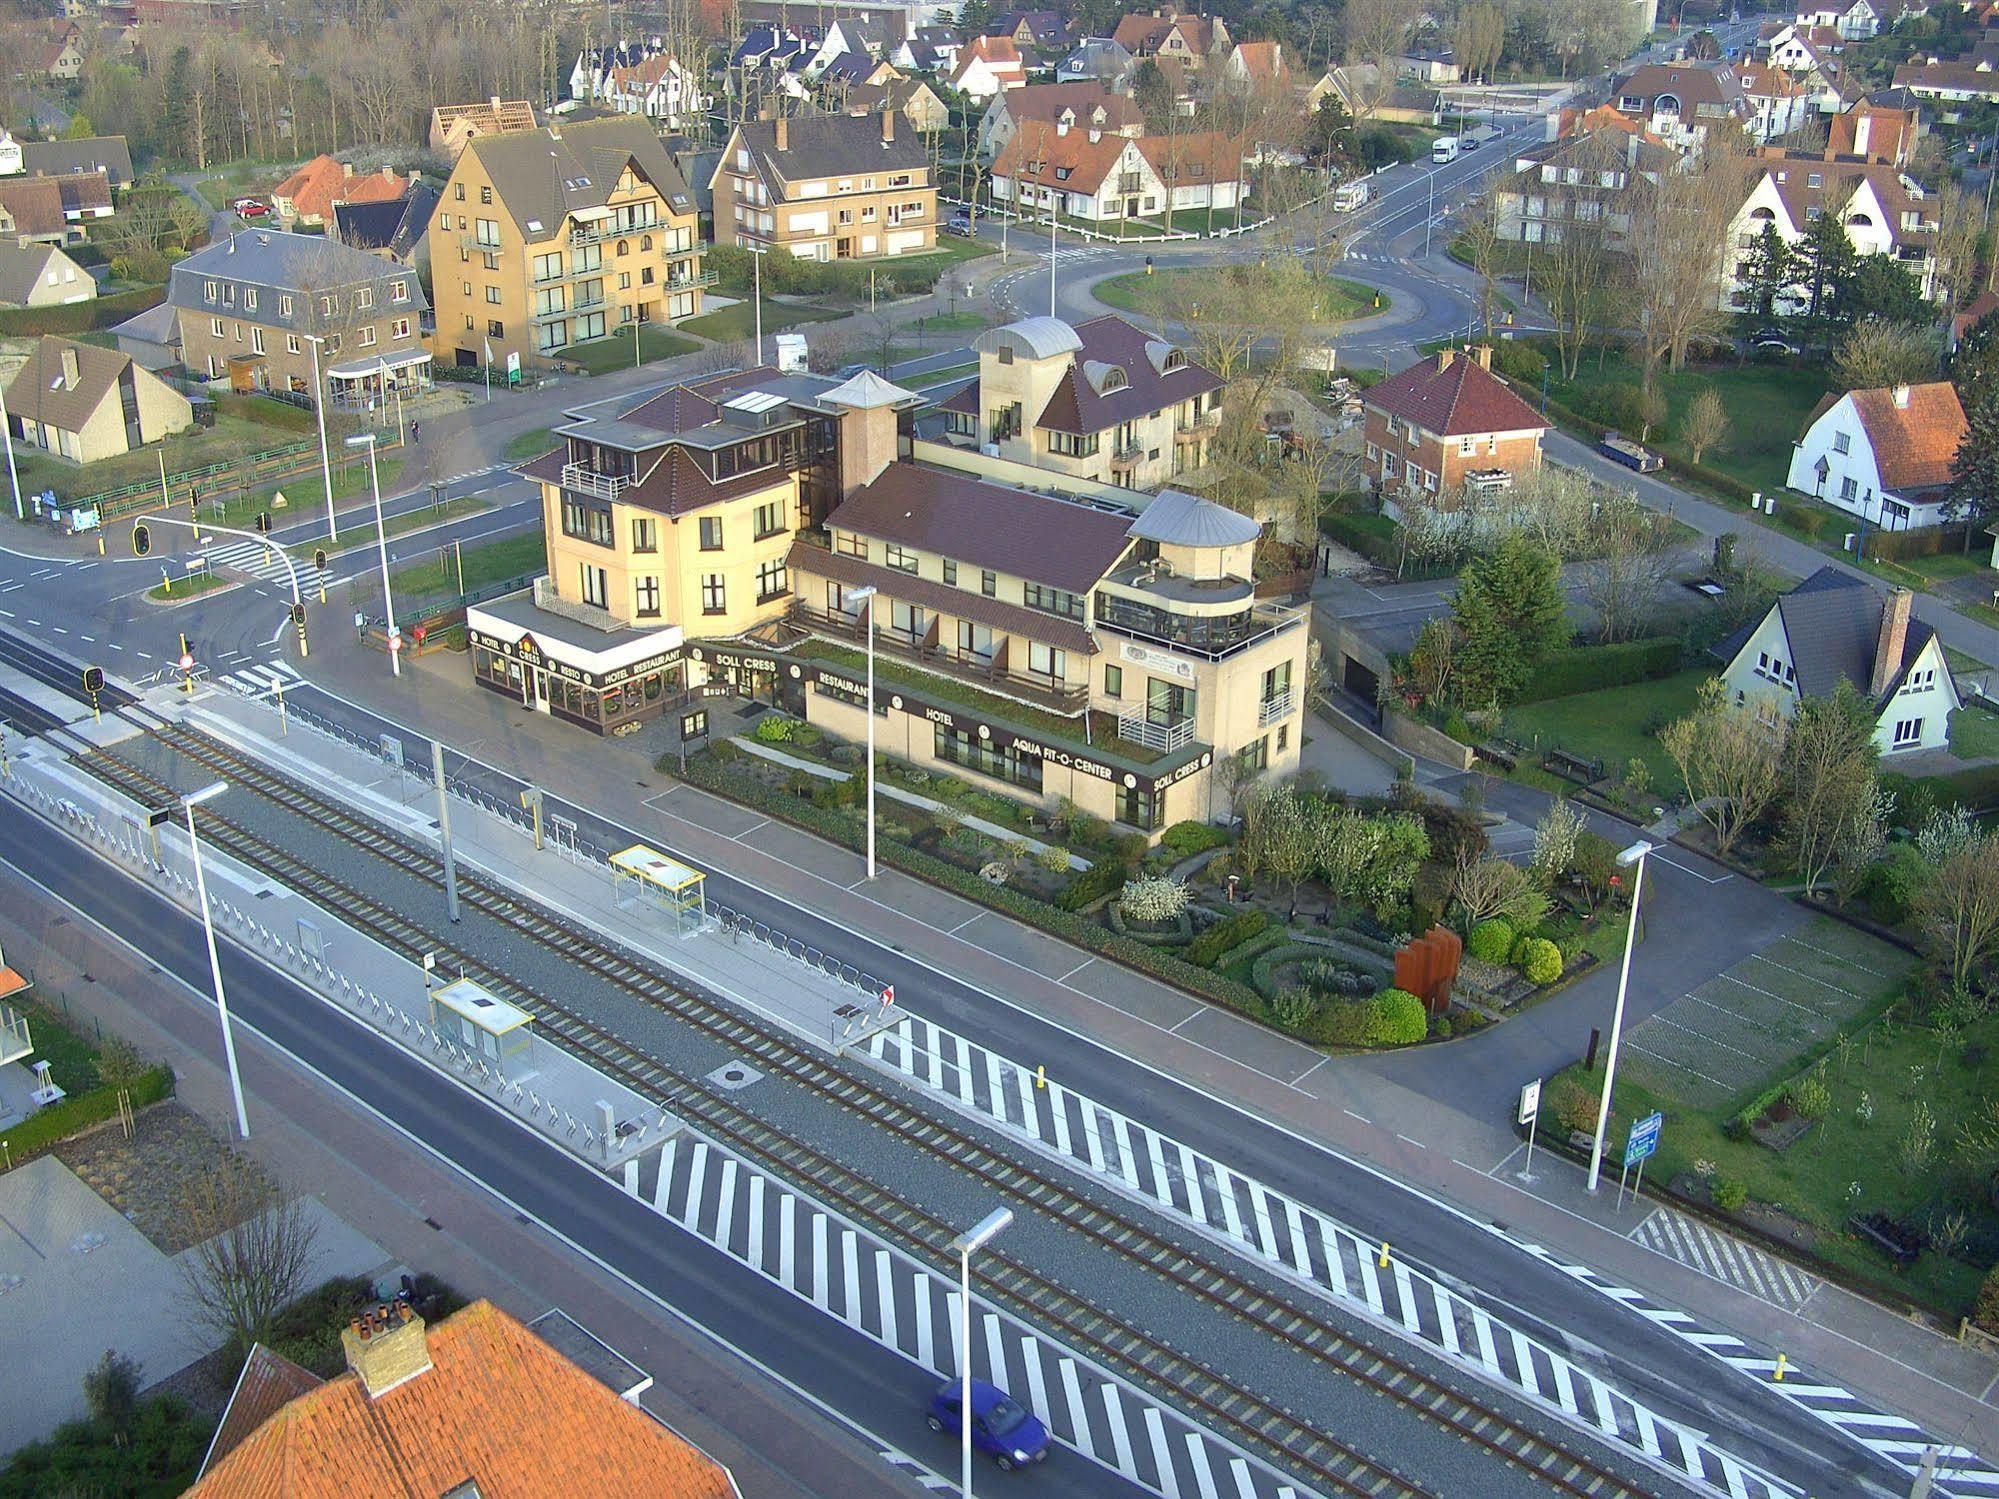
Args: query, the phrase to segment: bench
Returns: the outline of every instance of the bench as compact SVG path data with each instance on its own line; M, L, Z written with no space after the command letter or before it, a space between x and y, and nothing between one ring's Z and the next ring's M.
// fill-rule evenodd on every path
M1868 1214L1850 1216L1848 1225L1859 1237L1885 1252L1899 1269L1913 1264L1926 1246L1927 1240L1921 1230L1900 1222L1883 1212L1876 1211Z
M1587 785L1603 778L1604 771L1601 762L1576 755L1558 748L1551 748L1543 752L1541 768L1562 778Z

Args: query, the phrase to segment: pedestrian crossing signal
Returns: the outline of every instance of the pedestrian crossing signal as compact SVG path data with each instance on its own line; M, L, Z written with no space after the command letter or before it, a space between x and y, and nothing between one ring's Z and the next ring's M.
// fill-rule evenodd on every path
M328 565L328 554L325 548L315 549L314 558L314 565L317 570L323 573Z
M104 684L104 674L102 668L91 666L84 669L82 675L82 685L87 692L94 694L101 692Z
M150 527L143 523L136 523L133 528L131 542L134 555L142 557L148 555L151 549Z
M303 604L293 604L290 609L290 618L293 623L302 627L305 622L306 612Z
M268 511L258 512L255 521L255 529L261 534L269 534L272 529L272 519Z

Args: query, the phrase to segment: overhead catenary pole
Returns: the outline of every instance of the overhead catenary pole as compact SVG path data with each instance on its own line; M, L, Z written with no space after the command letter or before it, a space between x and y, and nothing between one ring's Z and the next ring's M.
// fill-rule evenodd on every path
M317 423L327 507L329 540L337 540L337 527L325 416L325 391L322 383L318 358L319 345L323 342L323 336L309 333L304 336L310 346L313 376L313 401Z
M388 554L376 455L376 434L371 431L346 439L349 447L366 447L369 459L370 483L377 526L381 577L384 591L385 625L393 676L400 676L400 637L395 623Z
M441 741L433 739L431 744L434 781L438 799L438 816L448 918L455 923L460 920L460 909L449 817L449 806Z
M194 819L194 807L226 791L227 782L216 782L183 798L182 803L188 831L198 904L203 925L213 987L221 1028L227 1069L229 1074L240 1139L247 1139L249 1135L245 1102L226 1002L212 917L206 894L204 873Z
M17 520L25 519L24 507L11 436L11 420L6 413L4 383L0 383L0 434L4 434L4 443L8 472Z
M1615 1003L1604 1079L1593 1140L1587 1190L1594 1194L1598 1189L1621 1037L1632 955L1639 920L1645 859L1654 846L1641 840L1618 854L1618 864L1634 868L1632 898L1625 945Z

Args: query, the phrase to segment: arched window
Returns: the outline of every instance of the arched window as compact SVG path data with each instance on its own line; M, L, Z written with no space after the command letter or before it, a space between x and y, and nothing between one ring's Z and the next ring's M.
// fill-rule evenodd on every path
M652 235L648 234L641 237L640 248L642 253L652 252L653 247Z
M1171 372L1185 367L1187 362L1184 353L1178 349L1172 349L1164 356L1162 372Z
M625 257L629 252L629 241L621 239L617 242L615 253L617 257Z

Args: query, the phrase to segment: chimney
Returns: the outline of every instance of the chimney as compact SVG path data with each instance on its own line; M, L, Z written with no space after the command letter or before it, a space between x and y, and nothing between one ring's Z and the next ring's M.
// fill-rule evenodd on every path
M340 1336L349 1368L356 1374L371 1401L433 1367L427 1351L424 1321L400 1298L392 1305L381 1304L353 1320Z
M1457 352L1455 348L1448 347L1438 350L1436 356L1438 373L1448 370L1454 360Z
M1868 156L1868 145L1871 132L1871 118L1865 111L1858 113L1854 133L1854 153L1863 157Z
M1094 126L1088 132L1088 139L1090 143L1094 144L1099 142L1102 137L1102 131Z
M892 107L884 109L882 116L882 143L885 149L894 144L895 129L895 109Z
M1900 671L1904 654L1913 598L1910 589L1898 587L1890 591L1883 608L1869 691L1877 699L1884 693Z
M60 352L60 356L63 386L67 390L75 391L80 381L80 369L77 352L73 347L63 346Z
M1070 120L1066 111L1056 122L1056 133L1058 137L1066 136L1070 127Z
M1492 349L1489 344L1482 344L1471 347L1468 351L1470 357L1483 369L1489 371L1491 366Z
M497 95L489 96L489 106L496 112L500 109L502 102L501 97Z
M788 119L781 114L775 121L775 150L779 152L788 151Z
M351 179L354 174L353 164L349 162L342 162L341 164L343 179Z
M1907 410L1910 403L1911 386L1906 383L1899 383L1893 388L1892 395L1894 406L1899 410Z

